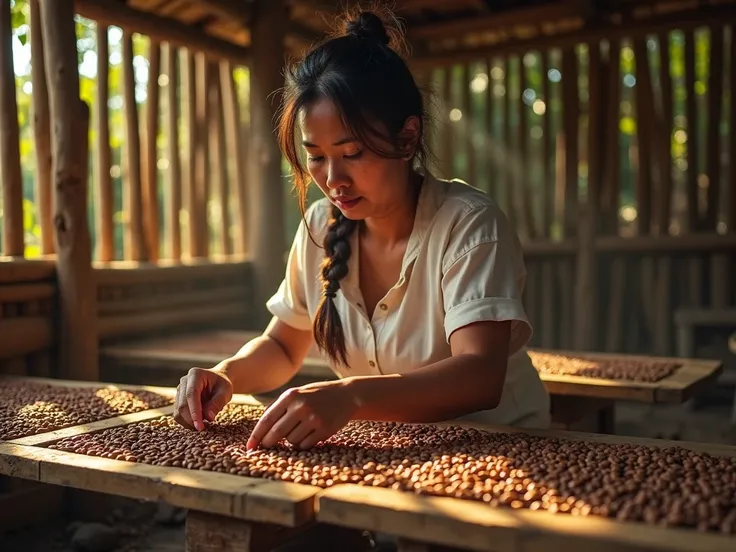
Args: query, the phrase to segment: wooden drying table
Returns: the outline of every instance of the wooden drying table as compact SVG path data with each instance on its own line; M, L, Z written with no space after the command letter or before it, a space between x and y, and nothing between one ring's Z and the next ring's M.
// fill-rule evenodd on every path
M164 502L174 506L188 509L186 530L187 552L216 550L220 552L268 550L271 544L284 540L313 523L315 497L319 489L300 484L241 477L222 473L156 466L64 452L43 447L61 439L157 418L174 413L172 405L82 425L0 442L0 474L41 483L129 498ZM13 377L24 380L44 382L67 387L99 387L102 383ZM115 385L122 390L148 390L174 397L176 392L174 388L127 385ZM236 395L232 402L250 404L265 404L255 397Z
M584 353L587 358L603 360L622 357L635 361L671 361L681 365L672 375L653 383L606 379L568 375L553 375L542 373L541 377L552 397L553 428L614 433L614 404L616 400L633 401L654 404L660 403L681 404L714 383L722 371L722 362L713 360L653 357L599 353ZM176 379L192 366L210 367L238 351L246 342L259 334L245 331L205 331L191 334L140 340L101 347L102 360L111 361L124 368L166 367L177 371ZM299 373L309 379L328 379L336 377L316 351L312 351ZM535 349L531 351L576 357L576 352Z
M397 492L384 488L350 485L339 485L320 492L317 497L317 522L391 534L400 538L399 552L435 552L433 546L448 547L454 551L466 550L493 552L591 552L698 552L733 552L736 548L736 536L698 533L694 531L618 521L611 518L552 514L524 509L496 508L474 501ZM713 445L553 430L538 431L513 429L472 424L462 426L501 432L553 437L611 444L629 444L662 447L680 447L703 453L736 459L736 446Z
M188 551L246 552L252 550L270 550L269 546L315 523L392 534L399 537L401 552L431 550L430 545L454 546L456 550L479 550L501 552L564 550L570 552L597 550L609 552L639 552L644 550L668 552L731 552L736 549L736 536L698 533L692 530L666 528L600 517L553 514L543 511L515 510L454 498L430 497L392 489L343 484L326 489L295 483L206 471L151 465L64 452L43 447L67 437L91 433L171 414L173 407L167 406L88 424L16 439L0 444L0 474L33 481L139 499L162 501L189 510L186 529ZM513 433L617 444L640 444L662 447L676 446L710 454L736 458L736 447L556 431L526 431L462 423L466 427ZM263 404L255 397L237 396L233 401L248 404ZM55 382L61 385L94 387L99 383ZM159 392L173 394L174 389L154 389Z

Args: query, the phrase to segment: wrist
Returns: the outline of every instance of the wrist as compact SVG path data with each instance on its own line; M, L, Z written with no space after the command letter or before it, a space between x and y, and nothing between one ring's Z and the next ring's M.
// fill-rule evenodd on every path
M227 380L233 388L233 393L235 389L235 380L232 367L231 360L233 360L229 358L222 361L209 370L215 373Z

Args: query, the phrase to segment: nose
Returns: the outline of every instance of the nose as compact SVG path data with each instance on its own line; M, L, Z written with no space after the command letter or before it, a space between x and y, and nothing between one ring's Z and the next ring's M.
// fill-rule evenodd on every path
M330 161L328 166L327 179L327 187L334 190L346 187L350 185L350 179L345 169L343 164L337 161Z

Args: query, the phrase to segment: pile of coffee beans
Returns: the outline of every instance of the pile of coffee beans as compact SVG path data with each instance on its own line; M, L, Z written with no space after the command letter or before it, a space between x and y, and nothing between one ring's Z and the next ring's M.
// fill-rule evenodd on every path
M89 423L122 415L173 404L173 399L150 391L126 391L107 388L103 386L92 388L55 386L49 383L32 382L13 380L0 380L0 441L15 439L72 426Z
M567 375L594 378L654 383L672 375L680 365L676 363L663 360L620 357L595 358L584 355L577 355L573 356L535 351L529 351L532 362L539 373L550 375Z
M284 441L274 448L246 451L245 444L263 408L230 403L202 433L182 428L170 416L61 440L50 448L81 454L172 467L205 470L306 484L324 488L345 483L390 488L401 491L479 501L490 505L584 516L593 515L646 523L736 534L736 459L711 456L677 448L662 449L635 445L614 445L441 426L379 422L351 422L336 435L308 451L297 450Z

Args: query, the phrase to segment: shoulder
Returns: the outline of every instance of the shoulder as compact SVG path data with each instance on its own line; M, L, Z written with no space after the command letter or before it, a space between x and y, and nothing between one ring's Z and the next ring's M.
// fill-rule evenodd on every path
M320 244L322 243L329 221L331 210L331 204L327 198L322 198L313 202L306 210L303 219L300 223L296 239L309 243L313 240Z
M460 257L479 246L485 244L502 242L520 250L520 244L517 235L504 212L489 195L461 180L440 180L436 183L444 190L431 224L431 234L436 238L442 240L444 246L443 265L451 264Z

